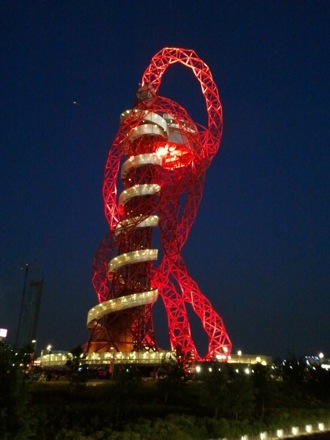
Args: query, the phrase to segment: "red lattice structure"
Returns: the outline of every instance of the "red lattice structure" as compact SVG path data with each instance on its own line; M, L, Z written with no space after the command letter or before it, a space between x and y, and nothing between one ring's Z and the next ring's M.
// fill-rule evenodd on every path
M202 196L206 171L218 149L222 134L222 109L218 91L209 68L192 49L164 48L153 57L143 76L134 107L121 114L120 127L109 152L105 168L103 190L105 214L110 230L100 245L93 263L93 284L97 294L99 304L90 310L87 319L90 336L85 348L90 352L105 352L111 350L120 352L158 350L152 320L152 306L160 296L167 312L169 338L172 350L182 353L186 357L201 358L197 351L192 337L186 305L190 304L194 312L200 319L208 339L208 351L205 359L218 358L227 359L231 351L231 344L222 320L189 274L181 253L196 215ZM201 87L205 101L208 119L208 128L195 124L185 109L172 100L156 95L167 67L175 63L180 63L192 70ZM156 228L159 236L159 249L154 245Z

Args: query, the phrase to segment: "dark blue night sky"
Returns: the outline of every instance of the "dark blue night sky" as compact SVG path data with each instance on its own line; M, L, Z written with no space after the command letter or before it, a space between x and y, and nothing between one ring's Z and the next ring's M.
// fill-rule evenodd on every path
M87 340L86 317L89 308L97 303L91 283L91 263L99 243L107 231L101 193L103 170L109 147L118 128L120 113L133 105L137 85L152 56L164 46L186 47L195 50L211 69L220 92L224 114L224 134L220 150L208 171L202 204L183 253L191 273L224 320L235 351L276 355L330 353L330 50L330 4L327 0L299 1L144 1L1 1L0 37L1 57L1 186L0 327L9 328L9 343L15 340L24 276L20 268L29 262L31 277L44 276L44 287L38 336L38 350L51 343L55 349L69 349ZM197 82L189 70L175 65L166 72L160 93L182 104L197 122L205 123L204 102ZM156 306L156 321L161 345L165 343L166 325L161 306ZM202 347L204 342L196 321L194 333Z

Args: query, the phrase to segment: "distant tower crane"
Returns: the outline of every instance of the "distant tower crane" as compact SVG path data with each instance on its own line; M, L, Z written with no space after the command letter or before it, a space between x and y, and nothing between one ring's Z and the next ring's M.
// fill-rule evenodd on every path
M152 320L152 306L160 295L167 314L170 349L180 351L185 356L200 359L193 340L186 308L187 302L200 319L208 340L208 352L204 359L227 359L231 351L231 344L222 320L189 274L180 252L187 239L201 201L206 171L218 149L222 134L222 109L217 88L207 65L191 50L175 48L164 48L153 57L150 64L144 73L137 94L137 100L133 108L122 113L119 130L110 149L105 167L103 189L105 215L111 229L101 243L93 262L93 283L99 303L89 311L87 320L90 336L85 348L90 352L104 352L112 350L120 352L158 350ZM196 125L184 108L172 100L156 95L167 67L175 63L180 63L191 69L199 82L205 99L208 121L208 128ZM154 244L154 228L160 228L160 250Z

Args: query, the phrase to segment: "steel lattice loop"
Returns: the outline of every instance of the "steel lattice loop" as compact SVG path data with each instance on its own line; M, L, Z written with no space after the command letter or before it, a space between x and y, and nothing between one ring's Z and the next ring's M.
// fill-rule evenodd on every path
M222 320L189 274L181 254L182 248L187 239L202 197L206 171L218 149L222 135L222 109L218 91L209 68L192 49L164 48L154 56L144 74L137 95L138 101L132 109L122 113L120 128L110 149L105 167L103 189L105 213L110 229L109 233L101 243L93 263L93 284L100 303L88 312L88 326L91 332L87 347L88 351L108 351L111 345L116 351L145 350L158 350L152 320L152 306L160 295L167 313L169 337L172 350L180 351L184 358L199 358L191 333L186 304L190 304L201 321L208 339L207 359L215 357L225 359L230 355L231 344ZM205 101L208 120L207 129L195 124L185 109L173 101L157 95L163 75L168 67L175 63L180 63L192 70L201 87ZM160 232L160 250L154 248L153 232L157 227Z

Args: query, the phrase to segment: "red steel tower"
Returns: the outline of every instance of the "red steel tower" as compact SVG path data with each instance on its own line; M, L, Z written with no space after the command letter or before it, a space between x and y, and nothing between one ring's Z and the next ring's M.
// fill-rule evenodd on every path
M93 283L99 303L89 311L87 320L90 336L85 348L89 352L158 350L153 328L152 306L160 295L167 313L169 337L172 350L178 350L185 355L200 359L192 337L186 307L188 302L200 319L208 339L208 351L206 358L227 358L231 350L231 344L222 320L189 274L180 252L187 239L201 201L206 171L218 149L222 134L222 109L217 88L207 65L191 50L175 48L164 48L153 57L142 78L134 108L121 114L120 127L109 152L105 168L103 190L105 213L110 229L108 234L101 243L93 262ZM169 99L156 95L167 67L174 63L180 63L192 70L201 87L205 100L208 119L208 128L197 125L180 105Z

